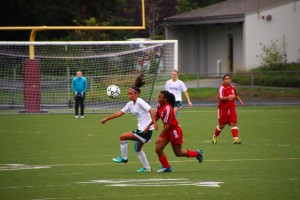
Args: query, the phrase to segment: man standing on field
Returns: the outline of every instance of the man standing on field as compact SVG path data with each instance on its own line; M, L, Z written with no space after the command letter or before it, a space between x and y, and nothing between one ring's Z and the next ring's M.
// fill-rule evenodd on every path
M182 103L182 95L181 93L183 92L187 100L190 107L192 107L192 103L190 100L189 93L188 95L186 84L185 86L184 82L178 79L178 71L174 69L171 73L171 79L166 82L165 89L171 93L175 96L175 101L174 110L176 117L178 114L178 112L181 107Z
M82 72L80 71L79 70L74 78L73 77L72 84L72 88L74 93L75 103L75 118L76 118L80 117L78 115L79 106L80 106L81 116L81 118L84 118L84 103L85 95L87 88L87 83L86 78L82 76Z

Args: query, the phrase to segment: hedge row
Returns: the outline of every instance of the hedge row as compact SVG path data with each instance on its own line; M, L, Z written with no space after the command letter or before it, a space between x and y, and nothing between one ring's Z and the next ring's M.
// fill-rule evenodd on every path
M292 63L293 64L284 64L272 67L261 67L250 70L249 73L245 74L236 74L233 79L234 82L241 85L251 85L252 83L252 76L253 78L253 85L264 86L289 87L300 87L300 64L296 64Z

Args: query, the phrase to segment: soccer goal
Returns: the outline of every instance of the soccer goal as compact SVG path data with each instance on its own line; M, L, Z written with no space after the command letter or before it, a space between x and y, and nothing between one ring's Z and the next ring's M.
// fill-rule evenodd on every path
M139 74L144 73L147 83L142 89L141 97L150 103L154 103L158 90L162 90L163 82L167 81L157 78L159 74L169 74L172 69L177 68L177 41L134 41L112 42L0 42L0 114L33 113L74 113L74 94L72 90L72 80L78 71L82 71L88 82L88 88L85 99L85 113L109 113L114 112L124 106L128 100L127 93L128 87L132 85L135 79ZM121 95L116 99L109 98L106 93L106 88L113 84L118 86L121 90Z

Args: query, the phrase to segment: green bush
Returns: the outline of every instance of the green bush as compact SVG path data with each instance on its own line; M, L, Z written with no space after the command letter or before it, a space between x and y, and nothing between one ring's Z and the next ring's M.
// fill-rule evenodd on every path
M251 73L247 73L243 74L235 74L233 77L233 82L234 82L240 85L251 85Z
M260 60L262 65L270 67L272 67L276 65L284 63L284 56L281 51L277 43L278 42L277 40L275 41L271 40L271 43L267 45L260 43L262 54L257 56Z
M281 64L270 66L265 66L257 68L251 70L246 74L237 74L233 77L233 81L238 84L241 85L251 85L251 77L253 73L253 79L254 85L261 86L287 87L300 87L300 64L298 63L290 63L288 64Z
M300 63L288 63L286 64L279 64L271 66L272 67L267 66L263 66L250 70L250 72L267 72L265 71L271 72L286 71L290 72L288 71L299 71L300 73Z

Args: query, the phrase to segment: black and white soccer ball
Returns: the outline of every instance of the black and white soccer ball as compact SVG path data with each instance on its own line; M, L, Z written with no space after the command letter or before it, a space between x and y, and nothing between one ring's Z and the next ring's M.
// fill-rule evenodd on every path
M107 96L114 99L118 97L121 93L120 88L118 86L114 85L111 85L107 87Z

